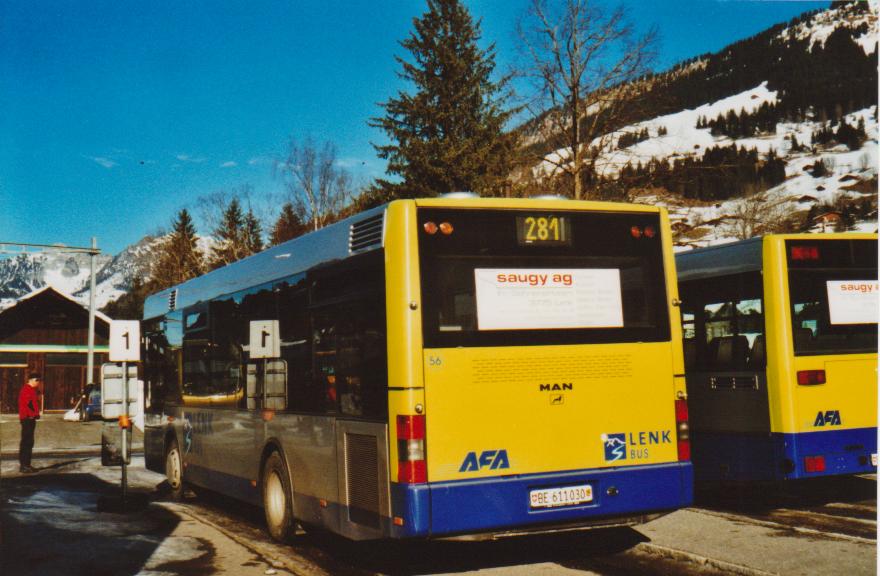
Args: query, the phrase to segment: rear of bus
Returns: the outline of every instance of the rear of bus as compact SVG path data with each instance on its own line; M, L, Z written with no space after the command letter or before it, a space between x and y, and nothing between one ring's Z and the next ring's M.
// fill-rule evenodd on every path
M664 211L651 207L553 200L437 199L397 202L389 206L385 240L388 289L391 490L393 537L515 533L575 527L630 524L692 503L692 480L679 326L669 321L677 295L668 223Z
M877 472L877 333L878 303L877 236L873 234L826 234L813 235L769 236L764 240L765 290L776 291L768 302L768 377L770 381L771 424L783 457L783 477L791 479L844 474Z

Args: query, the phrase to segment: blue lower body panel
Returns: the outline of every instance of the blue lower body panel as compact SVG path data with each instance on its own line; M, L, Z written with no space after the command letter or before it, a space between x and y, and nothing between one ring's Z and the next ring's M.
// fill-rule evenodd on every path
M833 430L795 434L782 434L785 457L794 463L794 470L785 477L790 479L846 474L869 473L876 473L877 467L873 465L871 460L872 454L877 454L877 427L855 429ZM806 472L804 458L813 456L824 456L825 468L824 472Z
M692 468L689 462L658 465L574 471L562 473L528 475L414 485L392 484L391 489L393 515L401 519L403 525L394 527L392 537L426 537L499 531L509 529L538 529L541 525L586 524L606 518L633 516L673 510L690 505L693 500ZM589 484L592 488L593 500L586 504L557 508L530 508L530 490Z
M727 482L739 483L766 482L848 474L875 473L878 468L872 464L871 455L877 453L877 427L855 429L833 430L793 434L769 433L765 434L746 434L694 431L691 438L695 480L698 488L708 484ZM825 461L825 470L821 472L806 472L804 458L822 455Z

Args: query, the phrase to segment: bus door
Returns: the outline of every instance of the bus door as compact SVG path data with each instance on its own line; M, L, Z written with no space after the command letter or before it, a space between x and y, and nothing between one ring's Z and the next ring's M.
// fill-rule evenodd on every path
M789 438L795 449L786 455L793 461L794 475L833 474L872 471L877 466L877 327L878 305L877 256L876 240L823 239L819 240L785 240L789 299L780 329L788 331L790 346L786 353L792 359L791 368L783 385L790 389L794 411L792 415L794 437Z
M762 281L761 273L755 272L697 280L682 284L684 346L696 481L740 481L772 478L777 468L770 427L769 396L767 385L767 352Z

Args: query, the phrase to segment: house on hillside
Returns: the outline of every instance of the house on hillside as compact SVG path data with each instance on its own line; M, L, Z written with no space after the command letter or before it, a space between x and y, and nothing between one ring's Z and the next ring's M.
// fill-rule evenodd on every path
M829 231L833 231L835 227L840 221L842 217L841 212L829 211L816 216L813 221L814 226L820 226L822 232Z
M0 413L17 413L17 396L29 372L37 372L43 376L43 410L67 410L75 404L82 390L88 382L87 373L88 329L88 308L54 288L47 286L19 299L16 304L0 312ZM95 323L94 372L91 382L99 382L101 364L107 361L110 318L96 311Z

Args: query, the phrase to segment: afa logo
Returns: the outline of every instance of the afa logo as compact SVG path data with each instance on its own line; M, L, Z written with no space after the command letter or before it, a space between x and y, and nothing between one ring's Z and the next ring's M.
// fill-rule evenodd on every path
M604 443L604 456L606 461L612 461L625 460L627 457L627 452L626 433L617 433L615 434L603 434L602 439Z
M476 472L482 469L487 468L491 470L510 468L508 455L506 450L503 449L499 450L490 450L482 451L479 456L474 452L469 452L466 456L458 472Z
M817 415L813 425L815 427L834 426L838 426L842 425L840 413L837 409L823 412L821 410Z

